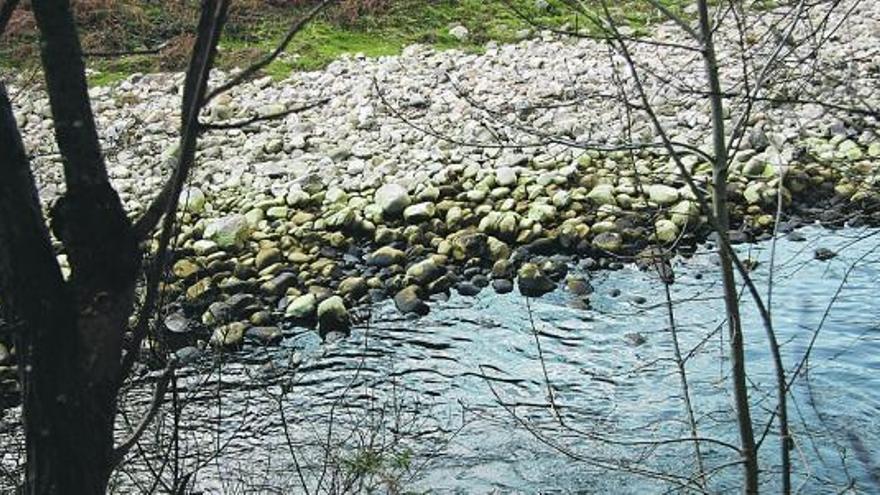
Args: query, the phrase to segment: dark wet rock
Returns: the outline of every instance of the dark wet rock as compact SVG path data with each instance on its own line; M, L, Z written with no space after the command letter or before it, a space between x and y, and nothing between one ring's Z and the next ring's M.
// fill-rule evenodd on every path
M520 268L518 272L518 285L521 294L528 297L539 297L547 293L552 291L556 288L556 284L546 275L542 271L536 264L530 263L525 263Z
M376 288L372 288L368 290L368 295L371 302L376 303L380 302L386 299L386 292L382 289Z
M406 256L404 252L398 249L388 246L383 246L367 256L366 263L371 266L386 267L393 265L401 264L405 262Z
M488 237L485 233L464 231L454 234L450 237L452 246L452 256L457 260L462 260L478 258L487 258L489 253L488 242Z
M524 246L525 250L534 255L545 256L554 254L558 249L558 244L554 239L546 238L539 238Z
M235 322L225 325L223 325L215 329L210 340L211 345L215 347L237 347L243 342L244 334L248 327L248 325L242 322Z
M273 247L271 248L266 248L259 251L256 256L254 264L257 270L261 270L275 263L279 262L282 258L282 252L278 249Z
M729 242L733 245L751 242L752 238L747 232L736 230L732 230L728 232L728 236Z
M514 267L512 263L507 260L499 260L494 263L492 268L491 273L493 279L502 279L500 278L508 279L512 278L514 271Z
M397 274L390 277L385 280L385 287L388 292L391 293L398 291L408 285L403 274Z
M424 286L442 276L445 270L437 261L434 257L430 257L412 265L407 270L406 275L408 280L413 283Z
M401 290L395 294L394 299L395 304L398 310L404 314L413 313L420 315L425 315L429 312L429 308L425 302L419 297L419 290L418 286L410 285Z
M217 259L219 260L214 260L209 263L206 268L206 272L216 275L222 274L224 273L233 274L235 270L236 264L233 260L221 259Z
M241 264L237 264L233 271L233 275L241 280L245 280L257 277L258 271L252 266L245 265Z
M359 299L367 293L368 287L366 280L362 277L348 277L340 282L338 288L338 292L344 297L355 300Z
M837 253L825 247L822 247L815 250L814 255L815 259L822 261L826 261L835 258L837 255Z
M513 264L520 264L526 262L531 259L533 255L526 249L521 246L513 251L510 260Z
M272 321L272 317L270 311L259 310L250 315L249 321L252 325L259 326L267 326Z
M462 273L463 277L468 279L481 274L483 270L478 266L472 266L465 269Z
M323 337L332 332L348 333L350 330L351 321L349 313L342 298L338 296L332 296L323 301L319 304L317 309L318 327L319 334Z
M458 279L453 273L448 273L433 281L426 286L426 290L428 294L436 294L445 292L449 290L457 283Z
M512 281L508 279L496 279L492 281L492 286L496 293L500 294L504 294L512 292L514 285Z
M566 286L569 292L577 296L586 296L593 293L594 289L588 280L582 277L569 277L566 281Z
M207 311L202 316L202 323L209 326L239 319L248 307L254 304L256 300L251 294L234 294L224 301L217 301L210 304Z
M642 345L647 342L647 338L642 334L638 332L628 333L624 335L624 339L628 342L627 343L633 346L638 346Z
M336 249L330 246L321 246L319 252L319 256L325 258L334 259L339 256L339 250Z
M194 346L186 346L179 349L174 353L180 365L187 365L191 364L197 360L202 354L202 350Z
M568 268L566 262L560 258L553 257L553 258L544 261L540 266L543 272L554 281L558 282L566 276L568 272Z
M481 274L477 274L471 278L470 283L480 288L485 288L490 284L489 279L485 275Z
M457 285L456 289L460 295L465 296L475 296L479 294L481 290L481 288L470 282L462 282Z
M245 334L245 338L264 345L270 345L279 343L283 338L283 333L277 326L260 326L258 327L252 327L247 330Z
M275 296L282 296L287 290L289 288L295 285L297 278L295 274L289 272L285 272L278 275L261 285L261 289L265 294Z

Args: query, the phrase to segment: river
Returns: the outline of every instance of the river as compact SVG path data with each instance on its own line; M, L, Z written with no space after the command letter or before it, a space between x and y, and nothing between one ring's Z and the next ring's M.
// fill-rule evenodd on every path
M542 298L527 300L516 293L497 295L489 287L476 297L454 296L431 303L431 314L418 320L400 315L391 302L379 303L347 339L324 345L308 328L289 328L280 347L251 347L226 355L203 354L178 372L179 435L176 443L166 435L175 420L169 404L134 456L113 479L116 492L156 491L189 472L191 484L210 493L307 493L365 490L458 493L661 493L699 488L693 444L684 440L690 435L667 311L664 287L655 274L629 265L618 271L584 272L595 289L588 302L562 288ZM791 391L789 410L796 448L792 451L794 486L804 493L836 493L851 485L856 493L880 492L880 333L880 231L851 228L833 231L810 226L777 241L772 311L788 374L798 367L817 329L815 344ZM676 277L670 292L699 435L718 441L700 446L710 493L736 492L739 483L735 453L723 443L737 443L726 353L726 336L717 272L710 245L672 261ZM763 327L747 293L743 291L744 323L753 417L759 439L775 403L773 372ZM778 440L774 424L761 445L762 484L768 492L778 484ZM738 246L742 256L759 262L751 273L766 298L771 243ZM132 385L124 402L133 423L149 399L148 379ZM815 259L819 247L839 254L830 260Z

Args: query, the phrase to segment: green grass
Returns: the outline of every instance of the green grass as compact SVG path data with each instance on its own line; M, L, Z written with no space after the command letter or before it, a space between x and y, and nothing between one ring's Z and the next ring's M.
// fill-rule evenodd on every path
M588 18L553 0L549 9L542 11L536 9L534 0L512 0L513 9L501 0L398 0L385 12L365 18L351 26L342 26L322 20L315 22L296 37L288 49L288 53L297 55L294 62L281 64L275 69L276 75L291 69L312 70L322 68L342 54L362 53L368 57L397 54L410 44L421 43L440 49L454 48L472 52L481 50L487 41L493 40L503 43L516 42L518 32L525 29L535 29L535 25L553 28L591 28ZM629 0L615 3L622 20L636 29L644 28L647 24L661 20L658 12L651 8L646 8L647 2ZM449 35L450 28L458 24L465 26L469 32L468 40L460 41ZM285 27L280 25L266 30L265 40L278 40ZM683 0L664 0L665 4L677 12Z
M266 71L273 75L296 69L303 70L320 69L343 54L361 53L369 57L398 54L405 46L415 43L427 44L440 49L458 48L469 51L477 50L487 41L509 42L514 40L517 32L529 25L499 1L466 0L452 1L398 0L386 11L361 19L353 25L344 26L321 18L307 27L292 41L287 51L288 61L273 64ZM285 22L275 18L263 25L259 34L251 39L227 38L222 45L230 55L227 59L242 62L233 53L248 46L269 51L282 36L286 28ZM558 12L540 13L534 10L533 0L519 0L518 3L540 22L559 27L569 15ZM468 28L470 35L468 40L461 42L448 34L449 29L459 23Z
M438 49L459 49L469 52L479 52L490 39L503 43L516 41L518 31L535 28L521 14L539 26L578 28L590 27L591 23L580 13L576 13L558 0L550 0L550 8L541 12L535 8L535 0L510 0L518 12L511 8L502 0L391 0L390 7L359 19L348 25L337 22L330 15L317 19L296 36L284 54L264 69L264 73L276 79L283 79L295 70L313 70L322 68L343 54L361 53L370 57L398 54L406 46L415 43L427 44ZM271 52L300 11L294 8L261 7L260 15L243 19L234 18L227 26L218 64L225 68L245 66ZM154 46L159 42L187 32L194 16L185 16L154 6L141 7L141 16L126 25L133 47ZM90 60L90 68L98 72L89 79L95 85L111 84L134 72L146 72L172 68L181 69L155 57L134 56L112 59ZM661 20L659 14L644 1L626 0L614 4L622 20L639 31L646 25ZM448 34L450 28L458 24L464 25L469 31L468 39L461 42ZM684 0L662 0L677 11ZM89 26L83 26L80 31L88 35ZM22 63L14 60L5 65Z
M93 72L89 75L88 80L90 86L100 86L112 84L120 81L132 74L138 72L149 72L155 70L154 65L154 61L148 56L142 55L132 56L105 60L95 63L89 64L89 67Z

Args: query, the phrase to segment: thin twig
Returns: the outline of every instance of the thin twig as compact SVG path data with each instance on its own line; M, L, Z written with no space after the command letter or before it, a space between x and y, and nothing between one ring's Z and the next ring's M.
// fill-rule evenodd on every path
M319 4L314 7L294 23L274 50L263 58L245 69L228 81L210 91L205 98L205 103L209 102L218 95L227 91L238 85L246 80L268 65L284 52L284 51L295 36L300 31L325 8L337 0L322 0Z
M115 467L120 463L131 449L139 440L150 425L158 412L161 408L173 372L177 364L176 359L171 359L157 381L153 396L149 407L146 413L131 435L121 442L114 450L112 457L112 463Z
M256 116L238 121L226 123L200 123L200 128L206 130L224 130L241 128L259 122L279 119L295 113L300 113L323 105L330 101L330 98L324 98L313 102L303 104L283 111L260 116Z

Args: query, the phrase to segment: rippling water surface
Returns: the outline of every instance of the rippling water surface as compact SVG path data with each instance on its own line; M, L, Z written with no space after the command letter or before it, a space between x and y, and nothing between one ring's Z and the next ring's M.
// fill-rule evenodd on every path
M344 466L349 472L366 462L374 471L394 477L407 472L400 484L407 490L471 493L502 492L662 493L695 484L696 463L691 442L673 442L651 445L640 442L686 438L689 433L662 282L653 274L628 267L619 271L588 274L595 289L588 306L564 288L535 301L515 294L497 295L489 287L478 296L434 302L429 316L414 320L398 314L390 301L373 307L369 325L361 325L348 339L325 346L307 329L291 329L280 348L248 349L220 360L206 356L182 372L179 395L183 402L181 442L147 452L147 457L168 458L177 447L184 470L200 465L195 484L212 492L303 492L297 463L310 493L344 481L321 465ZM880 302L880 232L856 229L834 231L811 228L800 231L807 241L779 240L771 308L789 373L800 364L817 329L815 345L791 393L790 416L795 437L794 484L806 493L836 493L852 483L860 493L880 493ZM722 303L713 255L704 248L688 259L675 259L674 316L700 436L737 444L728 376ZM776 403L772 370L764 330L744 291L744 323L754 419L759 439ZM710 492L737 491L735 453L718 442L701 446ZM171 466L134 460L116 480L129 490L148 490L149 468L170 478ZM774 486L778 441L773 426L761 445L762 482ZM740 247L743 255L759 262L753 274L766 297L770 243ZM814 260L814 251L821 246L840 253L829 261ZM146 401L146 387L131 391L131 402ZM364 452L380 452L372 465Z
M409 489L465 492L554 491L657 493L686 484L697 470L692 444L679 442L650 445L639 442L683 438L689 435L663 286L654 274L628 267L619 271L588 274L595 289L588 306L563 288L537 301L514 294L496 295L488 288L475 298L453 297L432 304L431 314L418 320L402 317L389 302L374 307L369 324L358 328L349 339L323 347L312 332L294 328L281 348L252 350L223 360L204 359L181 382L185 399L183 452L192 460L222 444L220 460L207 460L197 479L208 488L276 487L281 492L301 489L290 446L311 489L319 483L326 445L333 445L330 464L352 466L370 449L381 452L386 472L400 474L393 461L403 459L411 472L401 483ZM809 493L834 492L852 482L867 493L880 489L875 483L880 469L880 357L880 253L878 232L852 229L834 232L813 228L801 231L807 241L779 240L771 308L789 372L800 364L818 327L815 345L793 389L790 412L795 439L795 483ZM691 258L675 260L676 283L671 286L675 320L700 435L736 444L728 377L723 312L713 255L704 249ZM745 292L744 324L754 417L759 438L775 404L772 369L763 328ZM712 492L737 489L735 453L719 444L705 444L701 449ZM742 247L743 255L759 262L753 275L766 293L770 243ZM774 426L761 446L762 466L772 473L778 448ZM841 253L827 262L813 259L819 246ZM761 481L772 485L775 478L766 472Z

